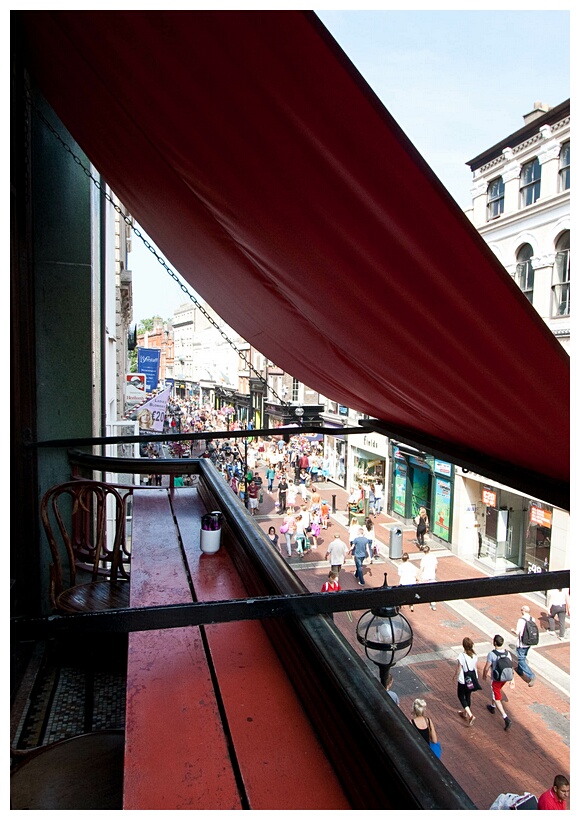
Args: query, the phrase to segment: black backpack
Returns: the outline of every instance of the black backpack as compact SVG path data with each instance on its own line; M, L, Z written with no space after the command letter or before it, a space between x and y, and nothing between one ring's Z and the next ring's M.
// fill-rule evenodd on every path
M531 616L525 623L524 629L522 633L521 640L522 645L527 646L536 646L539 642L539 631L537 625Z
M493 669L493 679L497 681L505 682L513 680L513 666L512 661L507 651L503 654L497 650L493 649L494 653L498 657Z

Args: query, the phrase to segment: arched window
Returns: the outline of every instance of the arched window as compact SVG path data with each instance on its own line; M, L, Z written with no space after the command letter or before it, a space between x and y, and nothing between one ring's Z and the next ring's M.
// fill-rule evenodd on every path
M562 145L559 157L559 191L564 191L570 189L570 140Z
M559 238L556 244L556 257L553 272L552 297L552 315L553 317L570 315L570 231L565 231Z
M487 220L490 221L500 216L504 210L504 183L502 177L498 177L489 183L487 191Z
M516 276L516 282L529 301L533 304L534 272L531 260L533 253L532 247L528 244L524 244L520 249L517 255Z
M539 199L540 195L541 167L538 159L536 158L522 166L520 177L520 207L523 208L532 205Z

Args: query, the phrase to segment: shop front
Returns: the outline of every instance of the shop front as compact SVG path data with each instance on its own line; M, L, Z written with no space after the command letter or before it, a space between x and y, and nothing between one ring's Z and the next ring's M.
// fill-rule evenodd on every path
M190 380L180 379L171 380L165 379L166 386L170 386L167 382L172 381L172 393L175 397L186 400L190 399L194 395L198 385Z
M251 424L254 429L261 429L266 426L266 419L264 411L264 405L266 393L266 386L262 380L258 379L250 378L249 382L250 390L250 416Z
M231 419L231 424L247 429L252 425L252 421L250 401L250 396L243 394L235 393L233 400L234 408L234 413Z
M531 501L529 506L526 524L526 529L524 541L524 567L527 572L543 572L550 570L550 552L552 544L552 534L553 508L536 501Z
M431 535L447 543L451 542L452 538L454 475L453 467L450 463L442 461L431 456L391 442L391 465L388 510L408 524L412 523L420 508L425 507L430 523Z
M386 437L373 433L367 433L363 435L351 435L349 439L350 451L351 476L349 480L351 484L368 484L379 481L384 485L387 471L386 467L388 459L388 445Z
M569 512L528 496L473 473L458 470L455 479L455 504L454 515L458 537L458 553L466 557L476 559L495 574L513 571L519 572L538 573L570 566L569 528Z
M200 407L210 409L214 407L215 395L215 385L213 382L205 381L201 381L199 386L200 396Z
M477 535L475 543L477 559L487 567L498 573L513 571L539 572L547 570L549 566L553 511L551 507L530 499L518 492L484 479L478 480L470 476L464 476L463 481L468 510L473 510L473 522Z
M328 478L333 482L346 489L347 475L346 459L347 447L345 437L338 432L331 435L327 433L324 438L324 446L323 469L328 469Z

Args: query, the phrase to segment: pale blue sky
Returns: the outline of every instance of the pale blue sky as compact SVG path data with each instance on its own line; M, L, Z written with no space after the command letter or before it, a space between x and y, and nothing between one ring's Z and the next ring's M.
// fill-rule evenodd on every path
M570 13L562 3L561 10L392 10L383 5L382 10L316 10L318 15L417 149L463 209L470 206L471 173L464 163L525 124L523 118L537 100L555 106L570 97ZM167 319L187 298L136 237L128 264L133 272L134 322L158 314Z

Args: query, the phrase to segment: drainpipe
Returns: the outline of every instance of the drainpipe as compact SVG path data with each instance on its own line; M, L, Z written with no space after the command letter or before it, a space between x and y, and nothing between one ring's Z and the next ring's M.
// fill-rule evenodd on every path
M100 398L101 436L106 437L107 407L107 328L106 319L107 239L107 201L105 197L104 190L106 183L100 176L101 185L100 194L100 218L99 222L100 232L100 357ZM106 456L106 446L103 442L100 447L102 456ZM106 474L103 470L100 478L105 482Z

